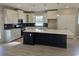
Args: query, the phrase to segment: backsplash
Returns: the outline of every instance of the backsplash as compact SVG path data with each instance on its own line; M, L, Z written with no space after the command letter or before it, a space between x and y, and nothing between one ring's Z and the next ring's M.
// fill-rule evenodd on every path
M30 27L35 27L35 23L25 23L21 24L4 24L4 29L10 29L17 28ZM48 23L44 23L44 26L42 27L48 27Z

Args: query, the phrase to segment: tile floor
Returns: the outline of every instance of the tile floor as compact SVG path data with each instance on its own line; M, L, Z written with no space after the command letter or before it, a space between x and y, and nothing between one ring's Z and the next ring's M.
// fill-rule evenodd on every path
M67 49L55 47L48 46L40 45L33 45L35 46L29 45L23 45L22 43L22 39L21 39L17 40L17 41L6 44L0 45L0 56L79 56L79 39L70 39L66 40L68 41L68 48Z

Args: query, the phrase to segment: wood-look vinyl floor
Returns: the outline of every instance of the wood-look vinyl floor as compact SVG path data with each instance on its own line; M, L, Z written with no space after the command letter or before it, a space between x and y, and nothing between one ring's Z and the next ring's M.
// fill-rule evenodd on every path
M68 41L67 46L68 44L68 48L67 49L55 47L42 45L23 45L22 43L22 39L19 39L19 40L9 43L0 45L0 56L79 56L79 39L70 39L66 40Z

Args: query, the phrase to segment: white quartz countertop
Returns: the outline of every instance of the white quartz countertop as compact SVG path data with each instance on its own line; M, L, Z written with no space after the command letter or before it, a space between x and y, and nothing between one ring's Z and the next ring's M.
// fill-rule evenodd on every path
M42 28L35 28L31 27L30 29L29 27L25 29L24 32L32 32L45 33L55 34L59 34L70 35L75 35L73 33L68 30L64 30L54 29Z

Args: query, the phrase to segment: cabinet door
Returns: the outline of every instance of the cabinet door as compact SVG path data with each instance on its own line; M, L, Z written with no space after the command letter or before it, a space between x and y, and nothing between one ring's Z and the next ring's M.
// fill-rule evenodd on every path
M72 32L73 33L75 33L75 29L76 19L75 21L76 17L75 15L62 15L58 17L58 29L68 30ZM73 27L72 28L72 26L73 26Z
M5 9L5 24L10 24L17 23L17 18L18 20L17 15L17 11L8 9Z
M17 39L21 37L21 30L19 29L13 29L14 34L13 34L16 40Z
M18 19L23 19L23 23L26 23L26 13L25 13L21 10L19 10L17 11Z
M55 35L56 43L55 47L56 46L66 48L67 48L67 36L65 35Z
M55 34L51 34L41 33L36 33L35 36L34 40L35 38L34 42L37 44L41 44L53 46L58 47L66 48L67 46L66 47L67 44L66 39L67 41L67 36L65 35Z
M42 33L35 33L35 43L38 44L47 44L47 42L48 42L46 38L47 38L47 35L46 35Z
M27 21L27 17L25 13L23 13L23 23L26 23Z
M23 33L24 39L23 40L24 44L34 44L34 34L29 32L30 33L24 33L26 32Z
M14 38L12 36L13 33L11 33L11 30L4 30L4 35L5 35L4 39L5 37L5 42L9 42L13 40Z
M30 15L29 13L28 19L29 17L28 22L29 23L33 23L34 21L33 22L34 18L33 16L35 16L31 13Z

